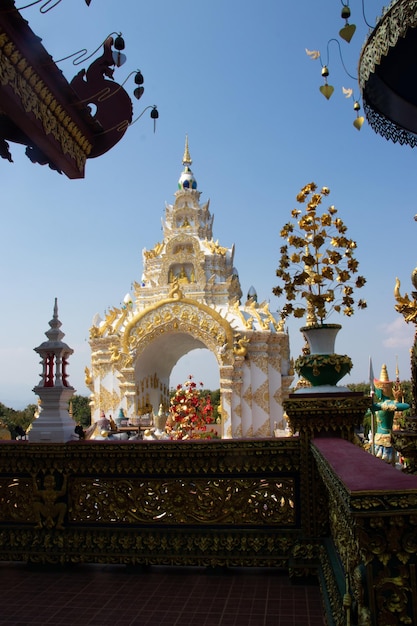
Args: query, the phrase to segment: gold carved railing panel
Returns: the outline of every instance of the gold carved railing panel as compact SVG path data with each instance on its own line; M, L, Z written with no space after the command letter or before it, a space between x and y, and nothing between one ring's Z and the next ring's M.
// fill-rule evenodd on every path
M75 478L72 482L69 492L69 506L68 523L167 524L196 525L276 525L284 527L295 527L296 523L295 498L296 498L294 478L269 479L257 478L184 479L180 478L168 479L150 479L145 481L138 479Z
M1 446L0 463L0 559L44 563L84 562L142 564L267 566L286 567L299 542L304 543L301 512L300 449L298 437L285 439L195 442L141 442L137 443L75 442L68 444L36 444L13 442Z

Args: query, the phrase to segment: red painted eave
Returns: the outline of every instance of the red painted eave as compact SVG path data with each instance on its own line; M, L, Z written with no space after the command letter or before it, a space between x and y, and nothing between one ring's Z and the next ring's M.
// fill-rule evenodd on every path
M70 178L84 178L85 162L93 146L93 121L86 106L80 103L74 91L42 44L40 39L32 30L16 9L12 0L3 0L0 12L0 117L2 121L0 136L8 142L13 141L35 146L43 153L50 165L64 173Z

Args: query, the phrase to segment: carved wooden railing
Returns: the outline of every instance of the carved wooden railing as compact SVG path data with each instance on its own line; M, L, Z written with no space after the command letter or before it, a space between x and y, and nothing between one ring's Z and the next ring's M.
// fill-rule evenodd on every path
M69 444L32 444L25 442L3 443L0 447L0 560L22 560L43 563L87 562L136 564L239 565L288 567L290 557L300 543L303 534L301 508L302 496L300 482L300 446L297 438L260 441L149 442L131 443L74 442Z
M328 626L367 626L417 624L416 554L417 550L417 477L405 475L356 446L347 439L330 436L327 427L314 432L301 424L300 436L283 439L121 443L111 442L75 442L68 444L38 444L26 442L0 443L0 560L45 563L87 563L162 564L216 566L266 566L286 569L292 578L314 574L320 581Z
M323 598L328 608L329 624L339 626L350 624L370 626L417 624L417 476L406 475L346 440L332 439L313 439L312 450L320 475L327 491L327 510L330 530L328 538L323 540L320 547L320 573Z

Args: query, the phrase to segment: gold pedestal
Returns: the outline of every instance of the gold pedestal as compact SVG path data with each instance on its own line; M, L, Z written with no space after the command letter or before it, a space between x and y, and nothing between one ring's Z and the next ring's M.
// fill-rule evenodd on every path
M391 438L392 444L396 451L403 457L405 462L402 471L411 474L417 474L417 416L404 418L404 425L402 429L392 431Z
M348 392L325 393L314 392L310 393L291 394L284 404L284 408L288 417L289 425L293 433L305 434L309 437L328 435L341 437L348 440L353 441L354 437L354 429L362 423L365 413L372 403L371 398L359 392Z

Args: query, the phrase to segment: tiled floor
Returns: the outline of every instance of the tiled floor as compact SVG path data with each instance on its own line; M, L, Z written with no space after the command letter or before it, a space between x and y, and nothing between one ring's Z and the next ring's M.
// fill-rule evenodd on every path
M212 574L201 568L173 568L153 567L149 571L129 570L122 566L110 566L90 565L59 568L30 567L23 564L0 563L0 625L27 626L31 625L42 626L91 626L275 626L323 626L324 622L319 586L292 586L286 575L270 569L262 570L238 569Z

